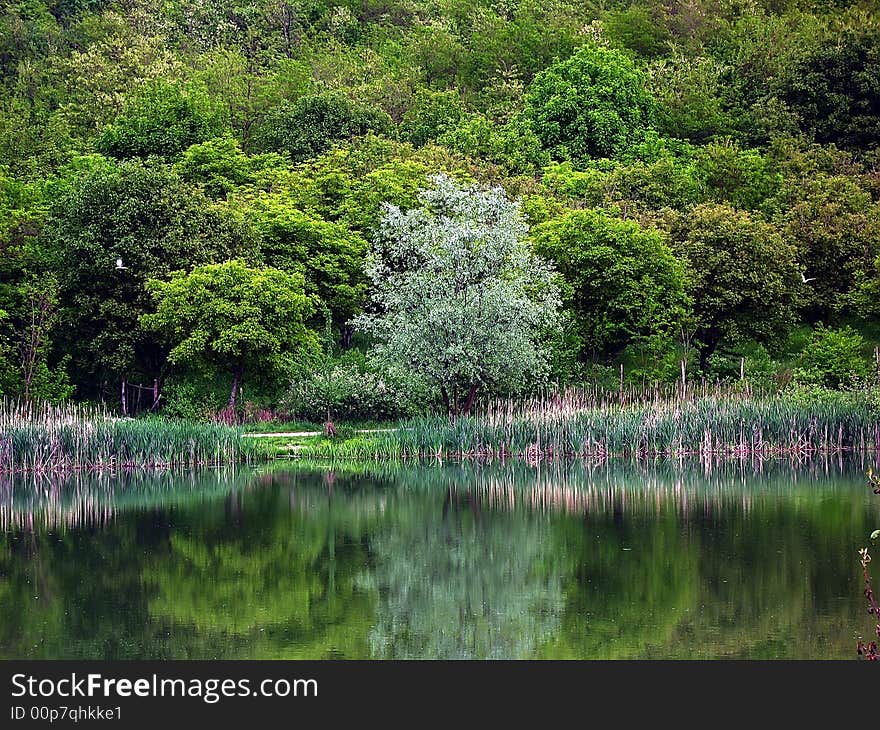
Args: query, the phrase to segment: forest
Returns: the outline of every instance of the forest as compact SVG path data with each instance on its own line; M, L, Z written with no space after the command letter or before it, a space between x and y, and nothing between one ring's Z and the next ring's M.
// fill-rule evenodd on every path
M876 0L544 0L6 0L0 20L0 396L21 401L103 401L116 411L198 419L224 414L240 422L274 419L384 421L435 411L467 414L481 398L542 394L564 386L623 388L653 384L746 382L785 398L874 387L880 340L880 13Z

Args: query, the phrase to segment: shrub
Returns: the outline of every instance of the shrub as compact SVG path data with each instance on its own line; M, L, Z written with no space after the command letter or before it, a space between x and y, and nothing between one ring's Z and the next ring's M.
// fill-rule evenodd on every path
M292 418L300 418L312 421L323 421L329 412L332 419L383 420L410 416L418 413L429 399L424 386L401 375L383 374L359 368L357 364L334 360L326 368L317 370L307 369L298 377L294 379L279 405L279 411Z
M339 93L327 93L301 97L294 104L284 103L269 112L255 134L255 145L259 150L269 152L286 152L296 163L316 156L328 149L334 142L365 135L370 131L380 133L390 130L391 121L387 114L377 109L355 103Z
M869 373L869 363L863 354L866 344L864 338L849 326L838 329L831 329L818 324L809 343L800 356L795 375L796 381L803 384L837 388L853 384L853 382L867 377Z

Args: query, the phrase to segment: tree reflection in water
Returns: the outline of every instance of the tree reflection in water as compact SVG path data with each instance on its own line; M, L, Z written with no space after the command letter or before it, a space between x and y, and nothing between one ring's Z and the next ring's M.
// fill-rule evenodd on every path
M814 460L806 462L645 463L421 466L302 466L257 474L246 471L80 475L59 481L18 479L0 484L0 656L121 658L524 657L851 657L855 637L864 631L859 578L852 569L852 554L879 519L880 504L863 486L864 463Z

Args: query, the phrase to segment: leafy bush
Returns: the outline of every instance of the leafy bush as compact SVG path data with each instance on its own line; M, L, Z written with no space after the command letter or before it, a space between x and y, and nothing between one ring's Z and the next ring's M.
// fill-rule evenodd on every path
M362 369L355 363L336 360L323 369L307 370L294 380L279 405L279 411L292 418L300 418L315 422L324 420L329 413L332 419L382 420L414 415L424 409L428 396L424 385L400 375L384 374Z
M849 326L838 329L831 329L819 324L815 330L809 344L801 354L795 374L796 381L803 384L837 388L853 384L853 382L867 377L869 373L869 364L863 354L866 344L864 338Z
M163 403L162 415L172 418L180 418L190 420L202 420L208 418L211 414L219 411L226 403L228 395L225 399L222 391L211 391L190 380L168 383L162 392Z
M122 113L96 140L96 149L104 154L121 159L154 155L167 158L173 158L192 145L222 135L226 128L225 120L219 110L219 104L200 90L183 88L178 84L157 81L129 99Z
M295 163L312 158L328 149L333 142L364 135L368 132L387 132L392 124L389 116L380 110L353 102L340 93L326 93L301 97L293 104L285 102L271 110L255 133L255 145L259 150L269 152L287 152Z

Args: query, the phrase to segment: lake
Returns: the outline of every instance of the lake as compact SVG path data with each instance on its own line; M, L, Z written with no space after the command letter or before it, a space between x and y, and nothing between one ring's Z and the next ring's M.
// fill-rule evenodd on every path
M871 635L857 552L880 522L880 500L866 485L862 458L814 458L804 461L652 462L391 466L272 465L266 469L165 473L82 474L62 479L0 478L0 658L257 658L761 658L855 658L856 637Z

